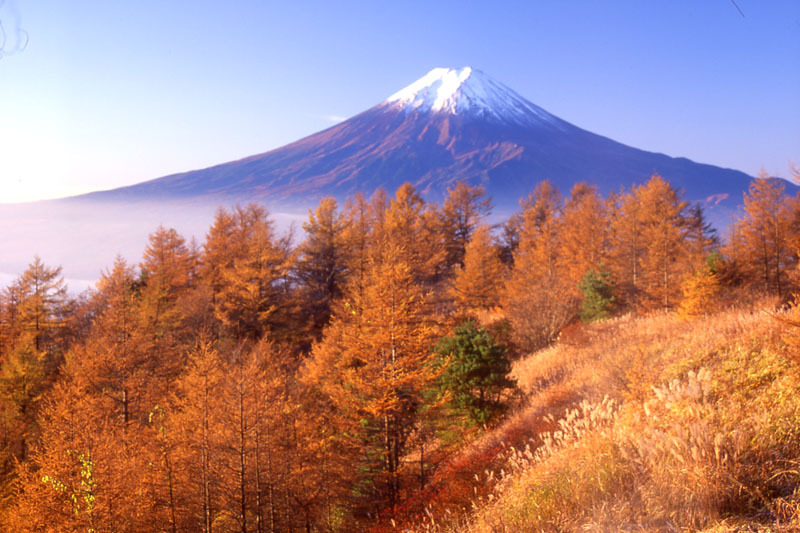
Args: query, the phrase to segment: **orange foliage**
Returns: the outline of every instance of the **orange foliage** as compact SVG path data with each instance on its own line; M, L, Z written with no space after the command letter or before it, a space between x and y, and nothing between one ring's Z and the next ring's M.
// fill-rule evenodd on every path
M463 267L457 268L455 277L450 288L450 294L457 307L469 312L487 310L499 305L506 272L506 268L500 260L497 248L493 245L489 227L481 224L475 231L466 247Z
M425 201L410 183L400 187L393 198L378 190L369 201L357 194L339 213L335 200L325 198L307 220L305 241L294 248L291 234L279 237L265 209L256 205L219 210L202 246L190 245L173 229L159 228L151 235L138 273L120 258L102 275L93 294L81 301L69 298L58 270L45 267L38 259L0 298L0 524L8 531L343 531L412 526L428 512L466 515L471 500L490 496L498 467L525 453L509 447L540 443L557 427L551 416L608 393L628 402L645 401L657 376L682 363L673 347L679 339L687 353L704 353L753 319L704 316L717 306L720 294L739 278L764 291L785 294L791 289L800 241L800 199L786 199L775 181L757 179L745 200L746 215L735 226L724 273L699 266L715 242L699 208L689 208L675 189L656 174L645 184L604 200L591 185L576 184L566 202L552 185L543 181L508 224L502 250L483 221L491 206L481 187L455 183L441 208ZM513 339L522 350L544 349L516 363L514 373L525 396L494 431L455 432L430 390L437 377L430 363L432 346L459 312L509 321ZM614 317L584 326L573 323L580 301L578 282L588 270L609 270L610 286L622 311L670 309L680 302L680 321L676 314ZM800 308L795 303L786 316L786 352L800 353ZM696 335L697 320L708 326L705 335Z

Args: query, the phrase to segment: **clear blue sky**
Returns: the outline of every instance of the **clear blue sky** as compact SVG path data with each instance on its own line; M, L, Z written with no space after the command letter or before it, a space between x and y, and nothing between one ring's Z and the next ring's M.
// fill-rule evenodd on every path
M537 1L271 2L5 0L0 10L6 41L0 73L0 202L44 199L115 187L226 161L274 148L329 126L336 117L348 117L375 104L437 66L479 68L547 110L579 126L633 146L754 173L763 167L772 174L787 175L789 160L800 160L800 0L735 0L746 16L742 17L730 0ZM16 27L28 34L27 48L18 52Z

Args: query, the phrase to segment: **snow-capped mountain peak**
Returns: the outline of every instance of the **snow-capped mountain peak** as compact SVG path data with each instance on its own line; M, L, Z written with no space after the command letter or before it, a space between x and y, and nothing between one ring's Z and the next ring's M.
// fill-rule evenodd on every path
M557 118L531 103L506 86L494 80L480 71L469 67L459 69L435 68L415 82L389 97L384 104L410 111L425 112L442 112L450 114L473 114L505 121L525 124L533 122L558 122Z

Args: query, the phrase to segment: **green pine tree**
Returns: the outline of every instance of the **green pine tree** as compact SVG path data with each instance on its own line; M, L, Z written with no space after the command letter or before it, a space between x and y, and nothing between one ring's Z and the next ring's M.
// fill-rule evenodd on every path
M610 273L601 267L599 270L591 269L585 273L578 286L583 296L582 305L580 313L581 320L586 323L602 319L609 317L614 304L614 297L612 294L612 285L610 277Z
M515 387L515 383L508 375L511 369L511 363L507 355L507 348L495 342L488 332L471 321L467 321L456 328L452 336L443 337L435 346L432 364L441 372L437 384L437 393L448 394L450 408L470 425L482 425L504 409L504 393Z

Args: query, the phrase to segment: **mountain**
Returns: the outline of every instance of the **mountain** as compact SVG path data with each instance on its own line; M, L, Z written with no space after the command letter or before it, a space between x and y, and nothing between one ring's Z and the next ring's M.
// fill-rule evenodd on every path
M738 206L751 178L745 173L633 148L577 127L545 111L506 86L474 68L457 69L436 69L377 105L330 128L271 151L208 168L172 175L123 188L84 195L85 199L116 201L163 199L249 200L258 199L283 208L310 207L323 196L331 195L341 199L358 191L368 194L380 186L391 192L406 180L412 183L430 199L440 199L449 185L458 180L484 184L500 212L513 210L541 179L550 179L564 194L579 180L596 184L603 193L646 181L655 171L686 192L687 199L704 203L716 220Z

